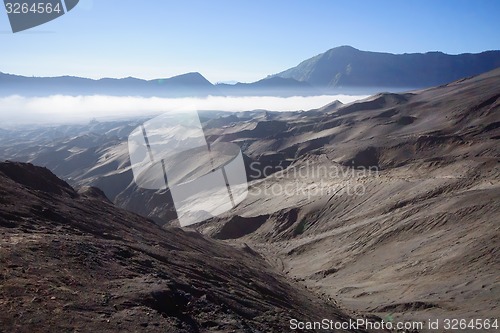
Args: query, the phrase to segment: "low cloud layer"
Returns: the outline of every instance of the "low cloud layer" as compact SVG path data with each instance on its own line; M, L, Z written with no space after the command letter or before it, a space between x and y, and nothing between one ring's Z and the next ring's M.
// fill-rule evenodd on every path
M331 95L304 97L228 97L212 96L205 98L181 98L177 99L161 98L156 98L101 96L70 96L56 95L45 97L32 97L12 96L0 98L0 125L33 124L41 124L77 122L84 122L94 119L100 120L131 117L145 115L153 115L169 111L198 110L243 111L261 109L276 111L287 111L308 110L321 107L335 100L339 100L346 104L367 96Z

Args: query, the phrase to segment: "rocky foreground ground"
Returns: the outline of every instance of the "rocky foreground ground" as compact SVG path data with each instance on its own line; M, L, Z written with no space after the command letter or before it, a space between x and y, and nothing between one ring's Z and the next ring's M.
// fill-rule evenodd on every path
M255 252L247 247L232 247L208 239L196 232L176 228L162 229L150 220L117 208L97 188L84 188L77 192L46 169L27 164L7 162L0 165L0 332L283 332L288 330L290 319L309 320L328 318L335 321L347 321L350 317L333 302L317 297L298 284L288 281L284 275L277 273Z

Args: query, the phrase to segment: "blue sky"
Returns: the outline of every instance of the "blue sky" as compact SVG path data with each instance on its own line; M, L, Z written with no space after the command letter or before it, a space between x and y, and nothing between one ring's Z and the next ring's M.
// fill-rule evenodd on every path
M500 49L500 0L385 1L340 1L254 0L250 1L228 0L175 1L170 0L80 0L80 4L72 11L60 18L41 26L22 33L12 34L4 8L0 8L0 72L40 76L74 75L93 78L134 76L147 79L172 76L192 71L199 71L212 82L235 80L246 82L253 81L296 65L301 61L339 45L350 45L363 50L402 53L440 51L453 54Z

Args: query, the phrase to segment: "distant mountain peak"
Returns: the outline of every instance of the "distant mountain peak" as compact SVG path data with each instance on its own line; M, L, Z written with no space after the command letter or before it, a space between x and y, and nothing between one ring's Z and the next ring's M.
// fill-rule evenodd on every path
M198 72L190 72L186 73L174 76L169 79L182 78L191 78L202 79L206 80L206 79L203 75Z
M197 72L189 72L184 74L178 75L181 76L193 76L200 77L204 78L204 77L201 73Z
M335 47L329 50L330 51L336 50L341 51L360 51L360 50L353 47L349 45L344 45L336 47Z
M477 75L494 69L500 66L500 51L490 51L474 54L449 55L438 51L424 53L396 54L377 52L362 51L346 44L329 50L304 61L294 67L277 74L273 77L289 78L308 83L313 86L327 88L373 88L390 89L397 88L406 90L440 85L466 77Z

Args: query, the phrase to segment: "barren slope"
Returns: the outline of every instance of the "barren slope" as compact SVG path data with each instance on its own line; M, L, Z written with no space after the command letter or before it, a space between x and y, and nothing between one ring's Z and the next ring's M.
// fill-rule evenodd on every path
M84 188L78 193L45 169L28 164L0 162L0 332L143 332L282 332L288 328L290 318L348 320L347 316L333 304L311 295L306 289L290 283L282 276L273 272L258 255L247 247L237 249L205 238L193 231L184 231L176 228L162 229L150 221L114 207L97 188Z
M227 216L204 224L199 230L216 238L246 242L263 254L280 269L318 292L337 297L349 307L398 319L425 321L430 318L490 318L498 315L500 298L500 174L499 170L500 150L498 143L500 136L500 69L482 75L428 90L402 94L380 94L363 101L344 106L337 106L285 121L287 128L254 141L251 135L239 133L237 140L247 147L245 152L257 160L272 152L278 163L292 165L282 173L251 183L251 195ZM235 135L221 133L220 141Z

